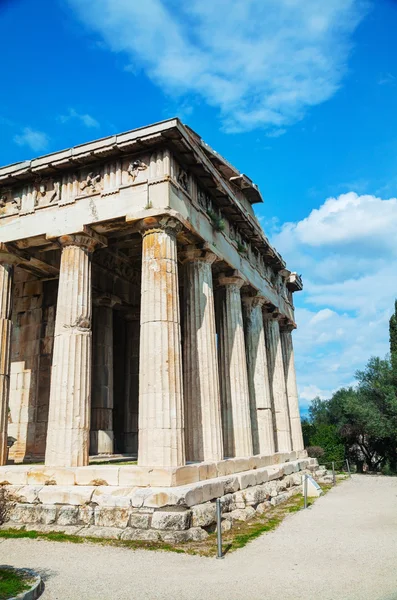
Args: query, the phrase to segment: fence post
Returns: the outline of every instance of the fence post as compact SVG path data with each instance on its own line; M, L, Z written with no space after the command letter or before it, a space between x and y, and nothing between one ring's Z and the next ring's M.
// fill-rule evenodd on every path
M350 460L346 459L346 464L349 478L350 476L351 478L351 474L349 461Z
M220 498L216 498L216 510L217 532L217 554L216 558L219 559L223 559L224 557L223 553L222 552L222 538L221 519L222 511Z
M303 482L304 500L304 509L308 508L307 507L307 493L308 489L307 478L307 473L306 475L305 473Z
M333 481L333 485L336 485L336 479L335 468L335 464L333 460L332 463L332 469Z

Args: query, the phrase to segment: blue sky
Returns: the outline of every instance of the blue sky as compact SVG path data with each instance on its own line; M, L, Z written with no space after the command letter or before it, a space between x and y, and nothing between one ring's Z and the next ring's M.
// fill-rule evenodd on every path
M304 408L316 394L326 398L334 389L353 382L354 373L372 354L384 355L388 349L387 323L397 291L397 51L394 39L397 28L397 0L207 0L59 0L0 0L2 43L0 113L0 164L7 164L178 115L218 151L259 184L266 203L256 210L263 227L292 269L302 273L306 291L295 296L299 329L294 335L301 403Z

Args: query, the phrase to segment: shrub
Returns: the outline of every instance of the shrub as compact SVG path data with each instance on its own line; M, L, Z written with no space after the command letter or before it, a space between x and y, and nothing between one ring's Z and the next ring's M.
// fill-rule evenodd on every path
M316 458L318 459L324 456L325 452L324 449L319 446L310 446L306 448L308 455L311 458Z

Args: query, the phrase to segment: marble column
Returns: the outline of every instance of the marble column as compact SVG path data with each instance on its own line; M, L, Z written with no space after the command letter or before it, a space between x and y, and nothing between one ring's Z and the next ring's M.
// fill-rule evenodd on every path
M276 446L277 452L288 452L292 450L290 428L288 405L281 342L279 323L274 313L265 313L265 337L268 363L270 386L274 416L274 423Z
M299 406L294 356L292 337L292 326L286 326L281 327L281 340L283 356L287 395L289 410L292 447L293 451L299 451L304 449L304 444L303 439Z
M12 327L11 315L12 305L12 290L13 266L3 261L0 255L0 465L5 465L7 460L7 432L9 401L10 369L11 331Z
M142 262L141 314L139 377L139 435L138 464L142 466L173 467L185 465L184 421L180 313L179 300L177 255L177 234L182 228L178 221L168 216L160 218L146 218L140 224L140 229L143 236Z
M187 459L191 461L220 461L223 456L222 427L216 340L216 333L212 270L212 264L217 257L212 253L192 246L187 248L184 254L185 279L184 328L184 368L185 438Z
M266 298L259 296L243 296L245 335L247 358L248 377L250 396L251 422L254 454L272 455L275 451L273 420L268 365L265 343L263 316L263 306Z
M48 423L45 464L51 466L75 467L87 465L89 460L89 443L91 396L91 322L92 312L91 289L91 257L96 243L87 234L63 235L59 240L62 248L55 327Z
M221 286L219 302L217 307L219 344L219 366L221 397L224 452L225 457L238 457L251 456L253 452L247 367L240 290L244 281L238 274L228 277L222 274L219 278L219 285Z
M92 387L91 421L90 436L90 454L113 454L114 448L113 419L114 396L113 383L113 307L114 303L110 297L97 297L93 311L93 354Z
M126 365L125 369L126 375L125 400L124 409L124 451L129 454L136 455L138 451L138 417L139 413L138 409L139 403L139 346L140 330L139 315L131 314L125 315L126 321L126 351L125 355L126 361Z

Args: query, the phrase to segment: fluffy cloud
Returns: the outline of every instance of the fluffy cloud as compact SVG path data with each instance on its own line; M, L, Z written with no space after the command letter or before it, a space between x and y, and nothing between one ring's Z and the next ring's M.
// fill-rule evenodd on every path
M67 0L82 21L100 35L111 50L125 53L130 61L129 70L135 71L141 66L153 81L169 93L180 95L188 94L201 96L211 105L220 109L226 129L233 131L245 131L260 127L280 128L301 118L307 108L329 99L339 87L345 70L350 48L350 36L365 12L366 0L245 0L241 3L234 0L190 0L147 0L143 3L129 0Z
M59 119L62 123L66 123L72 120L77 120L81 122L85 126L89 128L99 128L100 125L98 121L89 114L84 114L78 113L74 108L70 108L66 114L59 117Z
M14 142L21 146L28 146L32 150L36 152L40 151L44 151L48 146L49 142L49 137L45 133L38 130L35 130L29 127L25 127L20 134L14 135Z
M285 223L273 237L272 241L284 256L291 267L303 273L305 285L304 292L295 296L297 321L299 326L295 338L298 377L302 404L306 405L309 400L316 395L326 397L340 386L353 384L355 370L362 367L371 355L383 356L388 350L388 322L397 292L396 276L397 268L397 198L385 199L367 195L360 196L352 192L325 201L323 205L313 211L304 219L295 223Z

